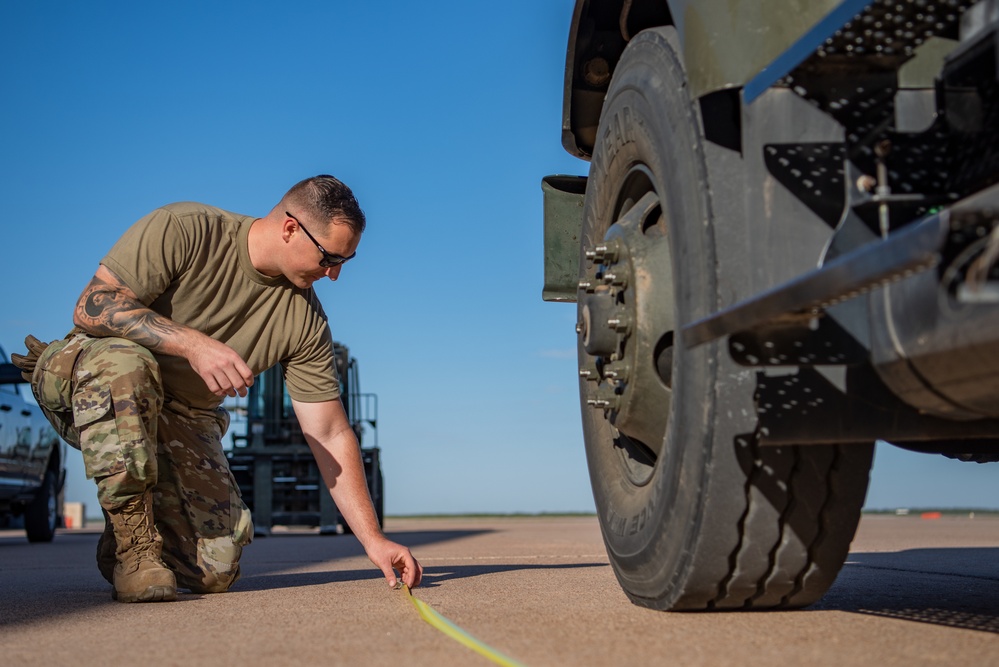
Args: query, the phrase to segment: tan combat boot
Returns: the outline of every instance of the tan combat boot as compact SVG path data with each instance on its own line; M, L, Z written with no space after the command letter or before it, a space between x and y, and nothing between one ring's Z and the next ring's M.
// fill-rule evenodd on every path
M162 539L153 526L151 489L132 499L122 506L108 512L117 544L116 558L117 562L113 574L113 598L121 602L138 602L171 601L176 599L176 581L174 573L165 566L161 559Z

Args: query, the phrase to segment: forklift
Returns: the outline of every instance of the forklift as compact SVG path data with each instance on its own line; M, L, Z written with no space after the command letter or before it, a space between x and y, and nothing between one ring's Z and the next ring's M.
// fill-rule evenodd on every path
M253 516L255 536L268 536L274 526L318 527L320 535L351 534L350 528L337 508L323 479L293 411L280 366L275 366L258 375L249 391L245 408L246 428L244 433L233 432L233 448L226 453L232 473ZM383 478L377 436L377 394L360 393L357 362L342 343L334 342L334 356L344 409L360 445L366 480L380 527L384 524ZM370 429L373 446L364 447L364 437ZM237 405L234 410L238 414L243 408Z

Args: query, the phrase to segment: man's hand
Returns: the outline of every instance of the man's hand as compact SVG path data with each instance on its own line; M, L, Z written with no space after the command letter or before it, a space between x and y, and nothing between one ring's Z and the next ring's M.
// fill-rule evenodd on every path
M238 394L241 398L247 396L247 388L253 384L254 374L237 352L225 344L206 336L201 344L191 349L187 356L192 367L205 382L209 390L216 395L234 397Z
M331 491L334 502L354 534L364 547L369 558L383 573L390 586L395 587L398 582L396 570L407 587L418 586L422 578L422 568L408 548L387 539L381 531L368 490L360 448L340 400L317 402L301 402L293 399L292 404L306 440L310 446L324 480Z
M409 549L382 537L367 549L368 558L382 571L390 587L395 588L398 582L396 575L396 570L400 574L402 582L410 588L414 588L419 585L422 579L422 565L414 558Z

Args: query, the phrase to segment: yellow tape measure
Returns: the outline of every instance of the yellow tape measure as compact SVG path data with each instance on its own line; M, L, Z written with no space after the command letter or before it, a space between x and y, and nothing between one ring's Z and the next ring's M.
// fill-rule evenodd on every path
M446 635L495 663L507 667L525 667L523 664L497 651L474 637L422 601L415 597L406 585L402 584L401 586L422 618L432 626Z

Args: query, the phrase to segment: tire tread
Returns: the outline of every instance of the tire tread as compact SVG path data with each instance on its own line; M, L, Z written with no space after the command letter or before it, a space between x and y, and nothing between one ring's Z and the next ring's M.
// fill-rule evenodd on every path
M800 447L778 448L762 447L749 438L740 438L738 448L745 469L750 458L743 488L746 505L737 523L738 543L728 557L729 570L718 585L718 595L702 609L761 609L802 607L814 603L830 586L845 558L857 524L867 481L872 445L811 446L806 457ZM758 556L764 549L767 554L765 561ZM760 488L766 482L769 495ZM677 608L695 608L681 603ZM776 490L787 490L778 496Z

